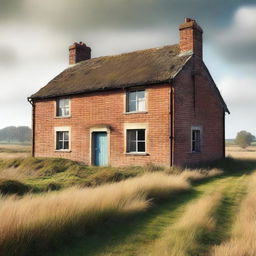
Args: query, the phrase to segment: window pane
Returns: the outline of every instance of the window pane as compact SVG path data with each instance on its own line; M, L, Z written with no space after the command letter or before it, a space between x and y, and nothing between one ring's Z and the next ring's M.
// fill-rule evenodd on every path
M200 130L192 130L192 151L195 152L200 152L200 139L201 133L200 135Z
M128 97L130 102L131 99L132 100L136 100L136 92L129 92Z
M137 98L140 99L144 99L145 97L145 91L137 91Z
M65 108L64 111L64 116L69 116L69 108Z
M138 103L138 107L137 111L145 111L145 100L143 99L141 100L139 100Z
M65 99L61 100L63 101L63 106L68 107L69 105L69 99Z
M62 111L63 110L59 107L58 106L57 112L57 116L63 116Z
M67 141L69 140L69 132L64 132L64 140Z
M134 141L130 141L127 146L127 152L136 152L136 142Z
M62 149L69 149L69 143L70 142L66 141L64 143L64 148Z
M136 101L129 101L129 105L128 110L129 112L136 111Z
M138 142L138 152L145 152L145 142Z
M58 141L62 140L63 132L57 132L57 139Z
M145 139L145 130L141 129L139 130L138 131L138 140L140 140L144 141Z
M136 130L127 130L127 152L135 152L136 150Z
M127 137L128 141L135 141L136 139L136 130L127 130Z
M194 152L196 150L195 147L195 141L193 141L192 144L192 151Z
M62 142L58 141L60 142L57 142L57 146L56 149L58 150L62 149Z
M192 140L195 141L195 130L193 130L192 133Z

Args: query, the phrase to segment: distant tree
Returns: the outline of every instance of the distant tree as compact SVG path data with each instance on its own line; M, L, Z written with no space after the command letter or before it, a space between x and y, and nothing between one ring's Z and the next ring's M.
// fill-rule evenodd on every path
M235 143L239 146L243 148L245 148L249 146L255 138L256 137L249 132L243 130L243 131L238 132L235 140Z
M32 132L30 127L24 126L16 127L14 126L9 126L11 127L6 127L2 129L0 129L0 141L9 142L7 143L22 142L31 141Z

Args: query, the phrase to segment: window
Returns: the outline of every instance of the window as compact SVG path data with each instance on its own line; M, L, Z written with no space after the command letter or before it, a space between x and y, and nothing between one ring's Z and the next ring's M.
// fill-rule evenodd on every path
M199 128L192 128L192 152L201 152L201 129Z
M146 108L145 103L145 90L138 90L136 91L131 91L127 93L127 112L138 112L145 111Z
M56 112L58 117L65 117L70 116L70 99L58 99L57 102L56 107L57 105L57 110Z
M69 131L57 131L56 134L56 150L69 150Z
M145 152L145 129L136 129L132 130L127 130L127 153L132 153L132 152L136 153Z

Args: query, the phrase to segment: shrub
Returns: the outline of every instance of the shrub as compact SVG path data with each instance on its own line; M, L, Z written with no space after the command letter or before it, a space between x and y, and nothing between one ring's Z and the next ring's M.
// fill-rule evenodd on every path
M14 180L9 180L1 179L0 182L0 193L5 194L3 195L10 194L15 194L22 195L26 193L30 190L30 188L29 186L22 183L18 181Z

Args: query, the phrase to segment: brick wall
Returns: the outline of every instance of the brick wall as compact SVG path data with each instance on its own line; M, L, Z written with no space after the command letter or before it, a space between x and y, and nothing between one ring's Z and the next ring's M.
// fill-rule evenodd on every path
M110 145L109 164L113 166L136 165L142 165L152 162L159 165L170 166L170 142L169 138L170 134L170 85L158 85L146 87L148 109L147 113L137 114L125 114L125 91L119 90L93 93L78 97L71 97L71 118L55 118L55 100L39 101L35 103L35 157L62 157L83 162L90 165L90 128L95 127L110 127ZM125 140L124 123L144 123L148 125L147 134L147 151L148 155L142 156L125 154ZM71 152L56 152L54 142L54 127L61 127L66 126L71 127Z
M195 61L195 65L196 71L193 67L193 59L178 76L174 86L175 110L175 114L174 118L175 122L174 141L175 152L174 153L174 165L189 165L201 162L211 161L223 157L224 154L223 149L224 138L223 137L223 118L224 112L212 86L213 85L206 71L202 66L201 60L198 57ZM202 134L201 153L191 153L191 126L202 126ZM193 82L192 71L195 70L195 79Z

